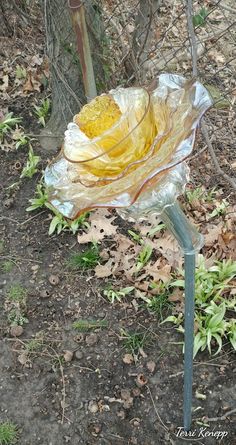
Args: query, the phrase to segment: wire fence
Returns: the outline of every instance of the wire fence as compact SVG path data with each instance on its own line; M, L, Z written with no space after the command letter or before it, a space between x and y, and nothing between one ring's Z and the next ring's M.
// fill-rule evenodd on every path
M151 0L127 1L123 0L107 1L103 0L101 9L109 48L107 60L109 76L108 82L109 86L114 86L122 80L128 86L135 82L146 83L163 71L168 71L191 75L193 62L189 36L188 13L188 2L179 0L168 0L164 2L160 0ZM192 17L196 38L198 65L198 76L205 82L214 84L232 104L236 85L235 71L236 65L236 11L233 7L234 1L227 0L209 1L193 1L193 12Z
M62 111L61 115L68 116L65 112L65 106L69 106L71 116L78 104L86 102L86 93L82 93L81 84L78 80L78 73L82 74L83 68L78 53L78 40L81 44L81 35L76 35L75 31L69 23L70 14L82 7L84 8L97 89L101 93L117 86L148 85L159 74L163 72L179 73L187 77L197 75L210 92L214 99L215 107L208 115L206 122L211 134L204 134L208 146L213 143L230 146L230 158L235 159L235 150L232 150L232 142L235 136L236 106L236 10L234 0L164 0L54 0L46 3L48 8L45 18L48 35L53 39L59 35L60 39L56 52L54 41L53 67L58 82L64 86L60 94ZM59 49L62 45L67 54L62 56ZM219 164L215 163L218 173L222 173ZM66 91L66 101L62 100L63 90ZM234 180L230 183L236 189ZM230 166L226 166L231 175ZM48 47L50 54L50 41ZM57 8L55 13L55 3Z

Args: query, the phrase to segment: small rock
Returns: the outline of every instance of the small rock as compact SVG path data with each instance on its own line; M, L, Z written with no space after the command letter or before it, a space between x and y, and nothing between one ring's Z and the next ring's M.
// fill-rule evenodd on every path
M125 364L132 364L134 360L134 359L132 355L133 354L130 354L126 353L123 358L124 359L122 359Z
M147 369L152 373L154 373L156 366L155 362L153 361L148 361L146 365Z
M140 388L133 388L132 391L132 395L135 397L139 397L141 393Z
M16 337L20 337L22 335L23 331L23 327L21 326L20 326L16 325L18 326L13 326L10 328L10 332L11 336Z
M31 268L32 271L37 271L39 269L39 265L35 264L37 265L33 265Z
M54 286L58 284L59 282L59 277L56 275L51 275L50 274L49 279L50 284Z
M50 294L50 293L48 289L45 289L41 290L39 294L41 298L49 298Z
M91 333L93 334L87 335L85 340L87 345L90 346L91 346L95 345L98 341L98 337L95 333Z
M117 417L120 417L123 421L125 418L126 414L124 410L123 409L119 409L121 410L118 410L117 415Z
M12 207L14 203L14 199L12 198L7 198L7 200L6 198L4 202L3 200L3 204L6 209L10 208Z
M145 378L144 374L138 374L137 378L136 379L136 385L140 388L146 385L148 381L146 377Z
M121 398L124 402L123 403L123 407L126 409L128 409L132 407L133 403L133 397L131 397L131 395L130 391L126 389L122 389L121 392Z
M131 424L137 427L140 426L141 419L139 418L133 418L130 422Z
M90 401L88 405L88 410L92 413L94 414L98 412L99 408L97 403L94 401Z
M64 358L65 362L71 362L73 358L73 353L72 351L66 350L64 353Z
M28 357L26 352L24 352L18 356L18 360L20 364L24 366L26 365L28 361Z
M75 352L75 355L76 359L80 360L81 359L83 358L83 354L84 355L82 351L78 350Z

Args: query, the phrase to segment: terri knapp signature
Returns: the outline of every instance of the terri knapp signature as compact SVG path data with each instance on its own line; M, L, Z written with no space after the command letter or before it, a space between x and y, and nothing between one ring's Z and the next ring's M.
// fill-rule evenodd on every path
M205 427L200 427L199 429L195 429L191 431L185 431L183 427L177 427L177 429L176 436L182 438L200 438L213 437L218 440L222 439L226 437L227 437L228 433L227 431L216 430L212 431L209 430Z

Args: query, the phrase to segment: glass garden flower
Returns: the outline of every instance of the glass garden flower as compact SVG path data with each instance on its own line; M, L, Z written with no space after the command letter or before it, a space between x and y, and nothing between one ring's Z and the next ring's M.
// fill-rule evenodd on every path
M83 107L68 126L65 135L64 143L60 154L45 170L45 182L48 189L51 204L65 216L72 219L87 210L100 207L127 207L141 202L139 197L148 196L151 206L154 199L156 208L171 204L182 190L188 178L188 168L184 161L190 154L193 148L197 128L201 117L211 105L211 100L207 91L198 81L186 79L178 75L162 74L157 80L157 86L151 93L142 87L119 88L97 97ZM146 201L142 197L141 209L146 206Z

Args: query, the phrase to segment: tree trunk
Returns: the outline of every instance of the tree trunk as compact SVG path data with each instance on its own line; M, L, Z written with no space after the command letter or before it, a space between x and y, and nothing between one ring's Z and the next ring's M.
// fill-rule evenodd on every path
M66 128L67 124L71 121L74 114L78 113L81 107L86 101L83 84L81 65L76 42L76 35L72 25L71 11L68 5L68 0L44 0L44 12L46 32L46 47L50 65L50 78L52 94L52 106L51 115L44 134L50 136L41 140L46 149L55 146L56 139L51 136L62 136ZM89 38L94 66L95 76L96 81L100 82L103 77L102 62L96 54L102 55L102 50L97 47L102 46L102 29L99 10L93 7L92 1L88 0L85 3L86 22L87 22Z

